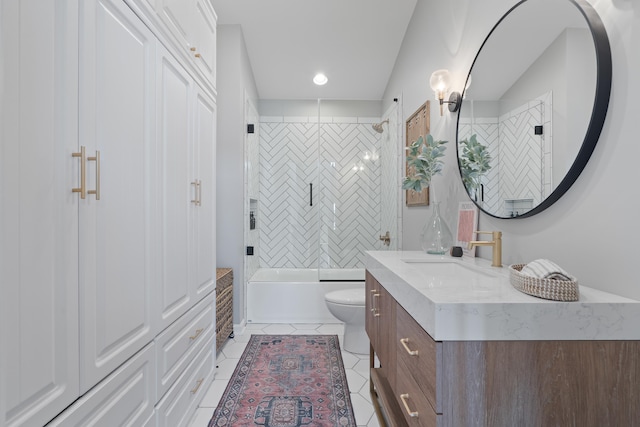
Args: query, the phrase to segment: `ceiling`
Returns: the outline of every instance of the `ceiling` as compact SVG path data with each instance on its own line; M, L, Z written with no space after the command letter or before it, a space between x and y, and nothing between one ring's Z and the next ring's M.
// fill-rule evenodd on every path
M211 0L218 16L218 25L237 24L241 26L260 99L313 99L378 100L382 98L417 0ZM329 80L325 86L317 86L311 81L317 72L325 73Z

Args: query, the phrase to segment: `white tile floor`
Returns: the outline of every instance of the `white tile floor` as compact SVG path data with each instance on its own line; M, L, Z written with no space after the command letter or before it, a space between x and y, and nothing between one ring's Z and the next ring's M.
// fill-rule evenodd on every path
M218 353L216 362L218 369L215 378L197 410L191 422L190 427L207 427L209 421L243 352L251 334L310 334L337 334L342 348L343 324L248 324L244 333L228 340ZM373 408L369 391L369 356L350 353L343 350L342 355L356 420L358 426L379 427L378 421Z

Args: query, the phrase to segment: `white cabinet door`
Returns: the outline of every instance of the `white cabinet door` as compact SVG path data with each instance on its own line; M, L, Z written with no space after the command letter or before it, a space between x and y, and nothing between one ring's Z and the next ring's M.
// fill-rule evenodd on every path
M151 32L124 3L118 0L82 0L80 17L80 145L86 145L89 158L97 158L88 162L87 183L89 189L100 194L91 194L80 203L80 311L81 391L85 392L153 339L156 332L152 324L151 288L154 284L152 218L155 185L153 172L155 133L155 52L156 40Z
M193 0L159 0L156 4L157 12L160 16L161 20L165 23L180 45L188 50L192 46L189 40L190 26L193 25L192 19L193 9Z
M196 187L190 183L195 182L191 172L191 155L190 150L192 109L191 104L192 79L167 50L158 45L157 63L158 71L157 87L158 105L157 123L160 181L162 185L160 189L159 214L160 229L158 234L160 257L161 275L158 282L158 301L155 305L160 312L155 314L160 320L162 330L174 321L193 304L189 287L190 252L189 225L192 201L195 197Z
M202 73L203 77L209 81L215 88L216 70L216 24L217 18L210 0L158 0L156 4L157 13L172 35L179 50L187 53Z
M78 196L70 190L79 184L79 159L71 157L78 149L77 127L78 1L2 0L0 4L1 79L0 84L0 197L0 328L0 426L43 425L79 396L78 362L78 280L77 276Z
M192 29L193 47L196 51L192 51L196 59L196 63L204 75L207 80L209 80L214 87L216 86L216 51L217 29L216 24L217 18L209 0L197 0L195 4L194 12L192 17L193 23Z
M162 329L174 321L214 288L215 257L213 240L215 219L213 162L215 133L215 104L171 54L162 47L158 45L158 81L157 85L158 103L157 127L160 183L159 219L161 226L158 236L160 256L161 276L157 282L160 288L157 317Z
M214 163L215 165L216 106L213 100L196 84L195 88L194 137L194 174L199 182L198 194L199 204L193 208L192 222L193 226L192 230L194 253L193 259L194 263L191 287L197 300L203 297L215 288L215 185Z

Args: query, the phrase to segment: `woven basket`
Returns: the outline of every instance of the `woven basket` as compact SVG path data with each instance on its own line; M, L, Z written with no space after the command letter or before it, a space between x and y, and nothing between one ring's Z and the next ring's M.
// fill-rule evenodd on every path
M519 273L526 264L514 264L509 266L510 272L510 280L512 285L521 292L534 296L546 299L558 301L577 301L579 297L578 281L567 281L551 279L537 278Z
M216 298L216 348L218 352L224 343L233 332L233 274L232 269L228 268L217 269Z

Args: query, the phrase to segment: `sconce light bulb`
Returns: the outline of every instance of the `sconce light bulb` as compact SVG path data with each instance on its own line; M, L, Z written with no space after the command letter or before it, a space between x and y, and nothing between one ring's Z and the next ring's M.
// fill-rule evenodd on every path
M442 92L444 97L444 93L448 90L450 83L450 74L448 70L444 69L440 69L433 72L430 78L430 87L436 92Z

